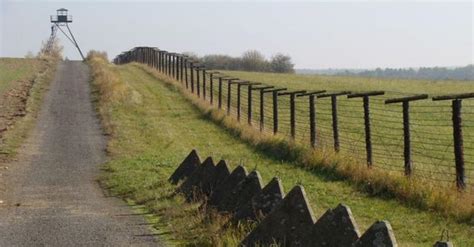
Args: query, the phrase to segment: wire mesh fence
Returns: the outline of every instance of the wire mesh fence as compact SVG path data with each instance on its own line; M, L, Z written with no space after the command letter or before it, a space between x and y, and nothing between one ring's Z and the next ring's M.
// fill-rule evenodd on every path
M376 92L327 92L323 89L319 91L292 91L259 82L252 82L224 75L216 71L209 71L195 61L183 55L148 47L137 47L118 56L113 61L117 64L132 62L144 63L177 80L187 89L216 108L220 108L241 123L246 123L260 131L272 134L277 133L304 145L310 145L317 148L330 149L349 155L372 169L382 169L433 182L441 186L455 186L470 193L474 192L474 107L474 93L467 93L429 98L427 95L409 95L405 93L392 91Z

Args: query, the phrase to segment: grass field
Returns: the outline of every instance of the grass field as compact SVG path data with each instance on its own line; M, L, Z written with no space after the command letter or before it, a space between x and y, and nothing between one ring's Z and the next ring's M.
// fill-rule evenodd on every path
M232 230L223 232L219 225L213 224L192 205L185 204L179 197L172 197L172 188L166 180L193 147L198 150L202 158L212 155L216 159L225 159L234 167L242 162L249 169L257 167L266 183L274 176L280 176L287 191L296 184L301 183L305 188L317 218L326 210L341 202L350 206L362 232L377 219L385 219L390 221L401 246L424 246L431 245L438 239L443 229L449 229L452 241L458 246L474 246L473 229L470 225L458 223L454 220L429 211L419 210L404 206L395 200L372 197L358 190L348 182L330 176L322 172L305 170L290 162L283 161L267 155L254 147L244 142L221 126L215 124L206 117L174 87L156 79L137 65L116 66L95 63L95 83L98 93L98 105L106 130L111 136L108 147L112 160L105 165L104 183L115 193L145 206L159 218L156 225L160 231L160 235L176 244L223 245L235 245L235 240L242 236L242 231ZM100 75L105 70L113 71L106 75Z
M243 79L292 90L325 90L329 92L346 91L358 92L384 90L386 95L371 97L370 108L372 131L373 159L375 167L401 174L404 172L402 104L388 105L383 104L386 99L422 94L437 95L474 92L474 81L445 81L405 80L351 77L317 76L229 71L220 71L224 74ZM454 187L455 172L450 101L434 101L430 99L410 103L410 117L413 169L413 176L435 185ZM363 166L366 158L362 98L350 99L343 96L338 98L338 108L340 147L342 153L358 159ZM463 100L463 111L464 154L466 165L467 189L468 193L474 193L474 123L474 99ZM321 148L333 149L331 107L330 98L316 100L316 113L319 143ZM309 146L309 97L296 97L296 140ZM289 96L279 96L279 132L289 137L290 129ZM266 131L271 133L273 119L271 94L267 93L265 97L265 115ZM241 122L247 122L247 105L248 89L244 85L241 92ZM252 99L253 109L253 125L258 127L259 117L259 98L258 91L254 91ZM235 116L237 101L237 85L232 88L232 98L231 113ZM227 85L224 81L223 98L223 108L227 107ZM214 80L214 101L218 93L217 80ZM207 100L209 100L210 88L207 81Z
M0 58L0 128L2 129L0 147L0 159L8 159L12 157L16 154L16 150L26 136L33 125L36 115L39 110L42 99L43 93L47 87L48 83L52 80L57 62L53 58L47 59L33 59L11 58Z
M15 83L24 80L29 80L33 79L38 72L44 67L44 61L36 59L7 58L0 58L0 95L9 89L15 87Z

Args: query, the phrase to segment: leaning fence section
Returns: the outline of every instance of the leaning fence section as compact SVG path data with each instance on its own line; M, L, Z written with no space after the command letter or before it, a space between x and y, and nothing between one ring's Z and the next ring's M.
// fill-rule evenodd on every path
M474 93L464 92L460 94L431 96L426 94L407 95L399 92L379 91L358 92L348 91L333 91L323 88L316 90L292 90L265 84L261 82L245 80L226 75L218 71L209 70L199 63L186 55L170 52L153 47L136 47L117 56L114 60L115 65L133 62L146 64L177 81L186 89L214 107L220 109L241 123L247 124L263 132L282 135L301 144L322 149L333 149L337 152L348 154L366 164L368 169L381 169L403 174L409 177L433 181L437 184L450 186L454 185L460 190L474 192L474 116Z

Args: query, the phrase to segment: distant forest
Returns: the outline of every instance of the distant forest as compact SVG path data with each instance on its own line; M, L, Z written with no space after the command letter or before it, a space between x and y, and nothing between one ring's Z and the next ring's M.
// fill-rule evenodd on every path
M385 69L378 68L374 70L341 70L337 69L319 70L297 70L297 73L304 74L324 74L328 75L351 76L371 77L392 78L420 79L437 80L474 80L474 65L466 65L468 66L455 68L437 67L428 68L424 67L416 69L411 68L405 69L393 69L389 68Z

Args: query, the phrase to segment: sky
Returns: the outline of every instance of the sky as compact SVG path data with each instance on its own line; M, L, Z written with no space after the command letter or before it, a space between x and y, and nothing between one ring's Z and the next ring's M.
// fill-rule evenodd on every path
M56 8L67 8L74 21L70 26L84 54L93 49L106 51L111 59L120 53L136 46L151 46L174 52L193 52L199 55L212 54L224 54L238 56L247 50L254 49L260 51L268 58L277 53L290 55L297 68L323 69L328 68L349 68L353 69L449 66L464 66L474 62L473 2L358 1L311 2L231 1L176 1L172 2L158 1L47 1L43 0L27 1L0 0L0 57L24 57L29 51L36 53L50 34L50 15L56 14ZM62 34L58 33L64 48L64 55L71 59L80 59L79 53Z

